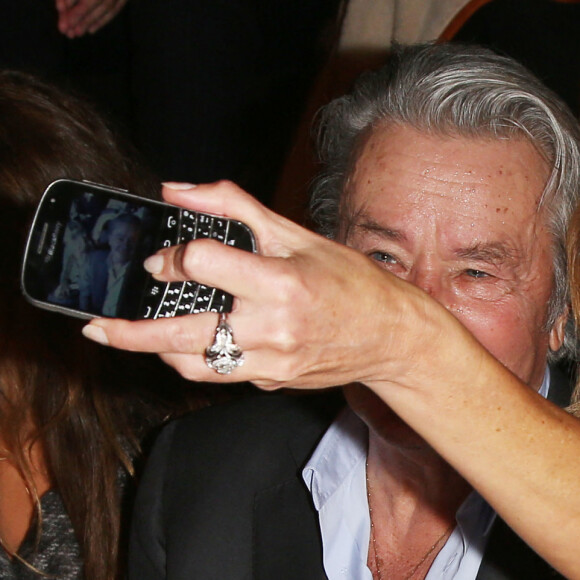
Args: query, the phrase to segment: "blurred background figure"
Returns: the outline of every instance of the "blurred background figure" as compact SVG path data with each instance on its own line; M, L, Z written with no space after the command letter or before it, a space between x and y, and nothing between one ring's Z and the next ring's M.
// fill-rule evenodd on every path
M161 179L202 182L225 178L239 182L264 202L269 203L313 79L328 53L342 0L175 0L171 2L111 0L24 0L0 3L0 66L28 70L85 92L121 124Z
M20 0L16 2L5 0L0 3L0 68L23 70L57 83L61 86L84 93L105 113L126 126L130 117L130 99L128 79L129 60L126 19L126 11L122 9L127 0Z

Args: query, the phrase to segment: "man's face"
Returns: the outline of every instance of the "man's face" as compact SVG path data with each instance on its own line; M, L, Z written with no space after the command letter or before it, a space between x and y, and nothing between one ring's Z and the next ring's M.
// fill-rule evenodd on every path
M120 222L114 225L109 237L109 245L111 249L111 255L114 263L121 265L126 264L131 258L136 247L139 236L139 228L133 224Z
M351 176L348 202L342 220L342 241L366 254L387 270L423 289L455 315L494 356L534 389L540 388L545 368L548 346L559 347L556 332L545 332L548 302L552 291L553 257L551 237L545 223L545 214L538 204L547 176L546 163L526 140L491 140L429 136L407 127L397 127L376 129L363 146Z

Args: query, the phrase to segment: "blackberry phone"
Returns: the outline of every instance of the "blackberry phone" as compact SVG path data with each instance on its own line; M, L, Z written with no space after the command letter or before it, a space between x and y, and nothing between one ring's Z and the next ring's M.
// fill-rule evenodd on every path
M130 320L163 318L209 311L219 313L231 311L233 297L224 291L191 281L171 283L157 281L143 269L143 260L161 248L181 244L200 238L212 239L233 247L252 252L256 251L255 239L250 229L241 222L218 216L193 211L160 202L141 198L122 190L88 182L61 179L50 184L42 196L29 233L22 266L21 287L24 295L31 303L42 308L82 318L117 317Z

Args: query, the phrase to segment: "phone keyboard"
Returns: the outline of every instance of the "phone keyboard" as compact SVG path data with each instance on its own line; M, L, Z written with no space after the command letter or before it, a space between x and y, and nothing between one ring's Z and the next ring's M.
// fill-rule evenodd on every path
M208 311L219 313L231 311L233 300L231 295L221 290L192 281L167 283L158 281L150 277L147 285L140 318L153 319L199 313ZM228 245L249 251L254 251L254 243L252 235L242 223L221 217L184 210L168 211L166 223L166 235L160 246L183 244L196 239L213 239Z

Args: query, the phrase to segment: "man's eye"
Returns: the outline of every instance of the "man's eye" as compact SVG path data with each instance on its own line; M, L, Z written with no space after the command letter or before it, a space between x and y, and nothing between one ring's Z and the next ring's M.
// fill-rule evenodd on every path
M385 252L374 252L369 255L372 259L382 263L389 264L394 264L396 263L396 259L390 254Z
M487 278L491 275L483 271L475 269L467 269L465 273L470 277L478 279Z

